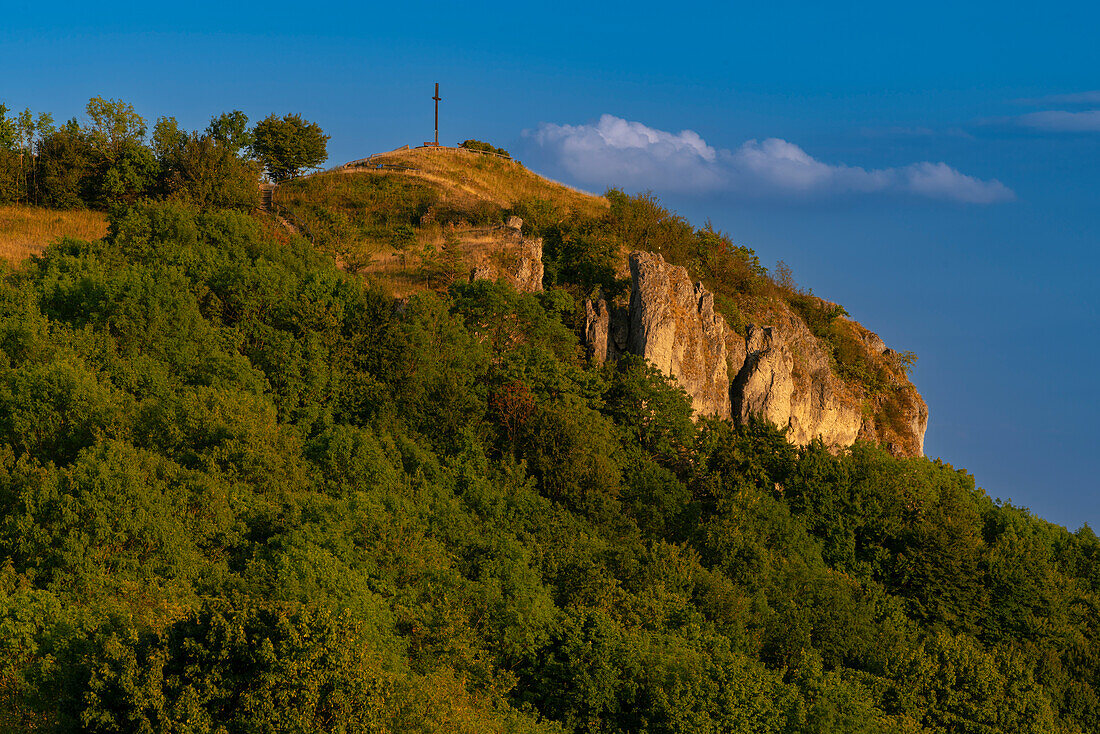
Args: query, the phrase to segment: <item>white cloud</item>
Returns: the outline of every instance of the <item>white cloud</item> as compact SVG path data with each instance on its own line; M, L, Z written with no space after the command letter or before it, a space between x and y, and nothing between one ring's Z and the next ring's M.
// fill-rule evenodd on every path
M1100 110L1092 110L1076 112L1051 110L1034 112L1021 115L1016 118L1017 124L1034 129L1056 132L1100 132Z
M734 151L712 148L695 131L685 130L675 134L605 114L595 124L567 125L544 123L527 136L575 179L589 184L672 191L728 191L748 196L808 197L850 193L890 192L971 203L988 203L1015 198L1012 191L996 180L984 181L961 173L943 163L922 162L899 168L869 169L853 166L830 164L816 159L796 144L780 139L748 140Z
M997 180L987 181L963 174L944 163L920 162L897 170L901 177L901 188L912 193L933 198L945 199L968 203L986 204L1015 199L1015 195L1010 189Z
M537 144L554 153L558 163L578 179L589 183L614 181L627 182L665 182L661 188L686 189L713 189L721 186L721 169L716 164L718 152L707 145L697 133L687 130L674 134L605 114L595 125L561 125L543 123L532 136Z

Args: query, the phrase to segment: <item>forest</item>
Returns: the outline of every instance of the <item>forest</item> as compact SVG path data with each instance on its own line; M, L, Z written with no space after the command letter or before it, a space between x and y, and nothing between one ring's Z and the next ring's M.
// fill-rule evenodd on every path
M65 239L0 277L0 730L18 732L500 732L534 734L781 732L1100 732L1100 541L1087 525L1073 533L987 495L968 473L937 460L897 457L868 442L834 454L819 442L798 448L767 423L695 419L684 391L637 357L598 367L589 364L576 332L577 295L595 285L616 286L602 253L639 237L638 222L658 222L652 232L730 288L777 288L748 248L732 248L717 232L653 214L653 200L614 193L607 215L570 228L539 222L536 201L520 212L547 239L547 290L529 295L489 281L462 282L396 300L383 282L347 273L303 237L277 232L263 216L203 196L116 195L106 172L78 196L110 198L110 233L99 241Z

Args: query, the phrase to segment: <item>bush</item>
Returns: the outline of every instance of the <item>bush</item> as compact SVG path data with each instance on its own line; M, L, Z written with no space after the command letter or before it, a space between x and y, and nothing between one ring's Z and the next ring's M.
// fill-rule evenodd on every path
M475 151L493 153L507 158L511 158L509 152L502 148L497 148L486 142L477 140L465 140L459 147Z

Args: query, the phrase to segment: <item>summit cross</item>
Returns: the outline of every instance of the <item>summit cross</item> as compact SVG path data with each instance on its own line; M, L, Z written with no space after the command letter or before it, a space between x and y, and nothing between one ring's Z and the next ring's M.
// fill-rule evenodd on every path
M438 81L435 85L435 92L433 99L435 102L435 136L434 145L439 146L438 135L439 102L441 98L439 95L439 84Z

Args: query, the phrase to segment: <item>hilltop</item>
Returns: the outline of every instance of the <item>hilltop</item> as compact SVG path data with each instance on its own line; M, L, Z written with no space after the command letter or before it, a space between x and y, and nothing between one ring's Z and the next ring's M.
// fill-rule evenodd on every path
M279 186L275 201L312 236L314 243L351 271L387 284L398 297L427 290L444 291L456 281L483 278L504 281L524 292L563 287L578 300L575 327L585 342L591 359L600 364L628 352L643 356L677 379L693 399L697 413L743 421L760 414L787 430L789 438L802 446L817 438L833 447L846 447L858 439L880 442L901 456L922 455L928 410L907 376L913 354L888 348L879 337L847 318L844 309L800 288L787 274L769 275L749 248L735 245L727 234L696 229L648 196L630 197L616 191L598 197L543 178L510 158L458 148L418 148L380 154ZM640 268L642 251L659 256Z
M364 171L377 166L406 166L414 177L435 183L456 203L464 199L468 202L487 201L507 209L523 199L538 197L547 200L560 210L573 211L583 215L597 214L608 206L606 199L551 180L526 168L519 161L496 154L458 147L400 149L372 156L360 162L353 162L342 169L346 172Z
M593 218L608 209L608 201L540 177L513 160L457 148L392 150L329 171L288 182L277 189L275 199L310 236L317 245L349 269L367 275L383 275L398 296L443 286L479 267L491 267L496 275L500 265L516 248L504 226L509 215L518 212L532 219L527 205L534 203L545 211Z

